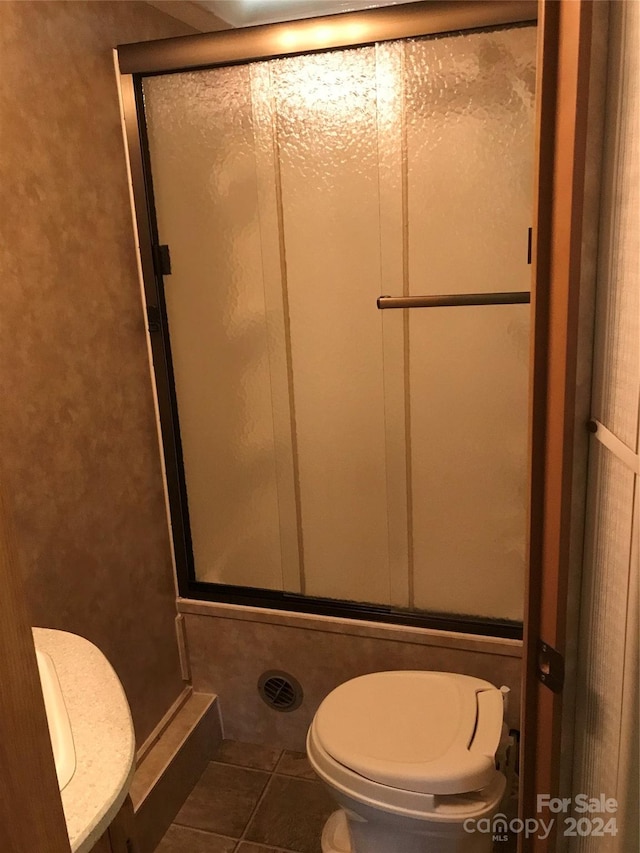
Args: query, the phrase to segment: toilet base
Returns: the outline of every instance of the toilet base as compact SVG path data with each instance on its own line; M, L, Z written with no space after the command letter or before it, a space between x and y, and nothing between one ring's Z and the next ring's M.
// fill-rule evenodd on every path
M322 853L351 853L352 849L346 814L343 809L339 809L333 812L326 822L322 832L321 843Z
M353 826L356 836L353 842L349 826L350 822L345 809L339 809L328 818L323 829L321 840L322 853L492 853L493 844L491 836L478 833L460 835L456 833L447 836L437 832L417 835L413 833L405 834L395 831L389 832L388 828L378 825L374 826L370 824L365 828L362 821L355 814Z

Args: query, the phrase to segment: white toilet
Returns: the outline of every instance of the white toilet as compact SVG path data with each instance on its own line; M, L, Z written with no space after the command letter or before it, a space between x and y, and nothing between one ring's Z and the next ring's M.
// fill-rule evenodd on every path
M493 841L490 833L473 831L476 819L494 817L505 793L506 779L496 768L496 755L505 740L503 692L485 680L459 674L421 671L393 671L365 675L342 684L323 699L307 735L307 751L310 762L341 808L328 819L322 834L322 853L481 853L492 850Z

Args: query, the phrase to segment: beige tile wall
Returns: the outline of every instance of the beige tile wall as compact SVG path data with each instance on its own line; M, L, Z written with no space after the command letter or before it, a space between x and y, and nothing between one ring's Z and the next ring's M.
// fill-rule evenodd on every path
M96 643L107 654L125 685L140 742L147 736L182 689L174 626L175 598L160 465L135 255L112 50L117 44L189 33L191 29L142 2L0 2L0 482L14 513L34 624L78 632Z
M480 677L511 688L507 722L510 727L519 729L521 660L522 649L519 641L490 639L450 633L296 614L287 614L244 607L179 600L179 608L184 614L195 691L215 692L219 697L225 737L300 750L304 749L306 731L321 700L330 690L347 679L369 672L391 669L425 669L459 672ZM271 710L259 697L257 687L259 675L270 669L284 670L296 677L304 689L304 700L298 710L284 713Z

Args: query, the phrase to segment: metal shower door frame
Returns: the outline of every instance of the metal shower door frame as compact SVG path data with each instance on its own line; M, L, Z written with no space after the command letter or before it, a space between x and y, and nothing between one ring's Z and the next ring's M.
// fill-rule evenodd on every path
M164 290L167 259L160 250L144 110L143 83L145 77L248 63L263 60L363 46L385 41L537 22L538 7L535 0L448 0L424 1L285 23L281 23L118 46L117 54L143 280L160 421L176 569L180 596L185 597L401 624L514 639L523 637L520 622L419 613L390 607L339 601L265 589L201 582L196 579L190 531L186 488Z

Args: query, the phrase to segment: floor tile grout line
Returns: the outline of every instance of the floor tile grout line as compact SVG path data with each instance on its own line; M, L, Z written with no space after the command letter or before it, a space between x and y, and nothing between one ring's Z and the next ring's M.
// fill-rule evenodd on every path
M238 853L241 844L246 843L251 844L260 849L266 851L266 853L299 853L299 851L295 851L288 848L275 847L267 845L257 842L252 842L244 840L240 840L237 847L231 853Z
M274 773L274 774L278 772L278 767L280 763L281 762L285 752L285 750L283 749L273 769L272 773Z
M254 767L244 764L227 760L217 757L212 758L210 763L221 764L250 770L254 770L288 777L289 778L301 779L305 781L317 781L317 775L310 779L303 775L285 771L278 768L286 752L295 753L296 751L282 748L279 753L272 768L260 767Z
M271 775L276 771L263 768L251 767L245 765L226 762L221 761L214 758L209 761L209 764L213 764L247 770L254 772L265 773Z
M273 781L276 776L292 779L298 782L312 782L320 780L308 780L303 778L276 773L275 770L270 773L270 777L265 786L245 826L242 836L238 839L237 846L234 848L233 853L238 853L242 844L246 842L261 847L266 851L278 853L300 853L300 851L296 851L289 848L285 848L263 845L259 842L252 841L246 838L246 834L253 820Z
M246 840L246 834L249 827L262 802L263 801L272 782L275 774L272 772L259 797L246 823L242 834L238 842L238 848L242 842Z
M198 833L215 837L234 842L238 842L240 839L211 830L193 826L179 822L174 819L170 825L179 827L182 829L188 829Z
M218 833L212 830L207 830L176 821L177 814L172 823L183 828L194 830L235 842L233 850L235 852L244 839L246 831L257 809L265 795L274 774L273 771L260 770L256 768L250 768L238 765L213 760L207 765L214 764L220 766L248 770L259 773L268 777L254 808L251 812L244 827L241 837L234 837Z
M288 773L278 769L287 752L294 752L283 748L279 752L270 771L263 767L253 767L216 757L208 762L217 766L228 767L256 772L267 777L265 784L252 810L247 819L240 837L233 837L216 831L179 822L174 818L172 824L178 827L231 842L233 846L230 853L237 853L243 844L251 844L268 853L301 853L292 849L270 845L248 839L247 833L259 809L271 788L274 778L276 777L298 782L320 782L316 775L312 778L299 774Z
M219 759L213 758L209 763L223 764L221 765L227 766L250 770L253 770L262 772L271 773L275 772L275 768L273 769L268 768L264 767L255 767L244 764L230 762L224 761L220 761Z
M313 778L303 776L280 772L273 771L272 775L293 779L305 782L316 782L320 781L319 777L315 773Z
M277 757L275 759L274 765L272 768L254 767L248 765L222 759L214 756L210 761L221 764L225 764L229 766L240 767L245 769L260 770L264 772L271 773L275 772L276 768L284 754L285 749L279 749Z

